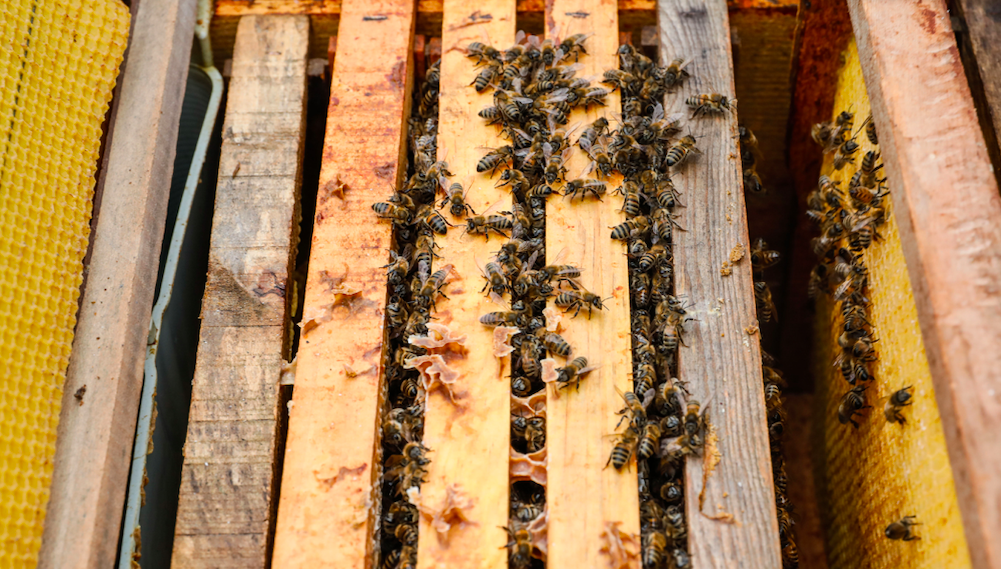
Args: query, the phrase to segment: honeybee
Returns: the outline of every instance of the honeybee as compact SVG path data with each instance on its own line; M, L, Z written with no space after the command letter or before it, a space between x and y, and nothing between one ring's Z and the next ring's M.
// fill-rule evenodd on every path
M736 109L737 99L728 97L717 93L710 94L701 94L687 98L685 102L689 107L693 109L692 117L714 113L722 113Z
M500 51L488 45L486 45L480 42L473 42L467 46L466 51L467 57L477 58L477 66L484 60L486 60L490 63L500 63L502 55Z
M667 559L668 538L662 531L651 531L644 534L641 539L642 557L642 563L644 567L661 567Z
M661 347L666 352L672 352L678 349L679 345L683 344L681 339L684 323L687 319L683 314L675 313L671 313L665 320L664 326L661 331Z
M638 216L627 221L612 228L611 238L614 240L626 240L643 233L649 230L650 224L649 220L644 216Z
M607 189L607 184L603 181L592 179L576 179L567 183L564 189L564 196L568 196L573 200L579 193L582 199L586 198L589 193L595 196L600 202Z
M646 409L640 397L631 391L619 392L626 405L616 413L622 416L619 423L627 419L630 426L639 436L640 432L647 420Z
M446 196L439 205L440 208L450 203L450 212L453 216L458 217L465 215L467 211L475 215L475 210L465 202L465 196L467 191L464 191L461 183L456 182L451 185L446 192Z
M479 72L472 84L475 87L476 91L481 93L487 89L497 77L501 76L503 72L503 65L499 62L489 62L484 69Z
M853 138L846 141L839 146L835 154L833 162L833 168L836 170L841 170L849 163L854 164L854 155L860 148Z
M691 62L679 58L673 60L664 70L663 80L662 81L665 88L670 89L679 85L684 79L689 77L689 73L684 68Z
M643 272L635 271L630 276L630 289L632 292L632 299L635 306L640 307L645 307L649 306L650 300L650 277Z
M490 151L479 160L476 168L477 172L483 172L490 171L495 172L501 165L510 163L514 159L515 153L514 148L510 145L504 145L497 148L490 149Z
M625 466L632 456L638 443L638 434L630 427L624 432L618 435L605 467L606 469L610 463L616 470L620 470Z
M564 283L570 284L575 290L578 286L573 281L581 276L581 271L578 267L567 264L562 264L567 253L567 249L562 249L556 256L553 263L545 266L536 273L538 283L549 283L555 280L561 284Z
M413 546L417 544L418 538L418 532L415 526L410 524L401 524L396 526L394 533L398 540L405 545Z
M572 381L578 389L580 380L590 371L594 369L593 367L588 367L588 360L584 357L578 357L570 361L563 367L556 370L558 375L556 380L560 388L567 387Z
M623 205L620 211L632 217L640 215L640 199L639 186L634 182L626 180L615 192L623 195Z
M648 421L644 426L643 433L637 445L637 453L640 459L646 459L652 457L658 447L661 436L661 431L658 423L654 421Z
M672 377L659 386L657 395L660 401L660 405L664 406L668 410L672 411L680 408L681 402L684 401L684 395L685 389L683 383L677 378Z
M884 532L887 538L894 540L913 541L921 538L913 534L911 528L916 525L921 525L920 522L916 522L916 516L906 516L899 520L888 525Z
M597 170L599 175L607 177L611 174L612 168L612 161L603 145L597 142L593 143L586 143L579 140L579 146L588 153L592 160L588 167L585 170L582 175L587 175L592 171Z
M512 489L511 496L511 504L510 509L512 518L522 523L528 523L542 515L544 513L545 501L545 494L543 489L535 492L527 492L528 496L523 496L524 492L519 492L517 486Z
M743 170L742 177L745 190L749 190L755 193L765 193L765 189L761 180L755 169L752 167Z
M501 296L509 289L506 277L499 263L492 261L487 263L485 269L483 270L484 276L487 281L481 292L485 292L489 288L491 292Z
M705 415L708 409L700 409L700 402L692 397L686 402L685 413L683 420L683 429L686 435L695 435L700 433L706 425L706 419Z
M505 237L508 237L504 230L510 230L513 226L513 220L507 216L494 214L486 216L482 215L467 217L467 225L466 232L474 234L481 234L488 238L491 231Z
M452 226L449 222L429 205L421 205L415 215L419 219L422 226L440 235L447 234L448 227Z
M522 523L514 523L509 527L501 527L508 533L508 541L503 547L508 549L509 553L509 566L513 569L528 569L531 565L531 556L533 548L531 532Z
M512 394L518 397L526 397L530 395L532 390L532 385L531 381L524 377L518 376L512 376L511 383Z
M577 144L583 149L593 146L602 135L608 131L609 125L608 120L602 116L601 118L597 119L589 126L582 133L578 139Z
M380 218L392 220L394 225L407 225L412 221L413 215L411 209L391 203L377 202L371 206L374 211L379 214Z
M588 319L592 314L592 309L603 310L603 299L599 296L592 293L584 289L579 291L574 290L561 292L556 298L554 302L557 307L563 308L565 313L575 309L574 318L578 315L581 309L586 306L588 310Z
M879 144L875 125L872 119L871 113L866 119L866 123L865 132L868 139L874 146Z
M564 54L562 59L566 59L573 55L576 61L580 53L587 54L584 45L585 40L595 34L585 34L579 33L577 34L573 34L562 41L559 48Z
M544 170L544 177L547 184L554 184L561 179L566 174L565 161L569 159L570 155L570 149L569 147L560 152L555 152L549 143L543 143L543 155L546 161L546 166Z
M480 323L486 326L493 327L504 325L513 326L521 326L528 321L525 313L521 311L495 311L483 315L479 318Z
M772 297L771 292L766 282L762 281L757 281L753 284L757 315L760 321L765 322L770 322L773 318L778 321L777 312Z
M666 482L661 487L659 493L661 499L670 504L679 504L684 497L684 491L682 485L678 482Z
M671 146L665 158L665 164L669 167L673 167L682 163L693 153L702 153L696 146L696 139L691 135L687 135Z
M548 332L545 328L541 328L536 331L538 337L546 349L551 354L557 355L566 359L571 353L571 347L560 335L552 332Z
M762 238L757 238L752 245L749 256L751 261L752 269L756 272L760 272L767 268L775 265L780 261L781 257L779 251L769 250L766 241Z
M545 441L546 429L544 417L534 417L512 416L511 421L512 435L516 438L524 439L527 444L527 449L529 453L536 452L545 446Z
M841 424L846 424L850 422L856 429L859 428L859 424L853 418L855 414L866 408L870 408L870 406L865 404L864 390L867 388L861 385L852 388L843 396L839 405L837 413L838 419Z
M884 414L888 422L894 423L905 424L906 420L901 413L903 407L911 405L911 401L912 396L909 390L914 386L907 386L895 392L889 397L884 405Z

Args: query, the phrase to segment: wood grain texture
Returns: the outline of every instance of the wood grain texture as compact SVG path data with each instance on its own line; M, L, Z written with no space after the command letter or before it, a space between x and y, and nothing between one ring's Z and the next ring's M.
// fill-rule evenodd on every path
M788 164L795 189L797 218L793 220L792 248L788 257L788 269L785 299L780 324L780 343L778 354L793 392L812 392L815 379L811 372L813 302L807 295L809 273L817 260L809 244L817 228L805 215L807 195L816 188L822 162L818 145L811 139L811 128L816 123L829 120L833 107L838 68L841 64L841 55L851 34L851 25L845 0L812 0L802 5L797 17L797 33L793 67L793 98L789 129Z
M1001 274L1001 201L960 59L945 2L932 0L901 3L851 0L849 6L863 72L869 94L902 241L942 420L971 556L975 568L1001 568L1001 507L1001 438L990 436L1001 424L1001 297L997 287Z
M575 319L563 318L564 336L573 349L571 357L586 356L590 365L599 366L582 380L578 389L549 390L547 402L548 487L547 500L549 530L548 568L605 567L611 560L599 551L605 542L601 536L609 522L621 522L620 531L639 536L639 501L635 457L623 471L605 467L615 441L614 435L624 402L618 392L632 391L632 372L628 269L625 242L610 239L611 227L623 222L620 199L607 195L603 202L593 198L571 200L555 197L547 203L546 261L552 264L565 248L565 263L580 267L582 274L580 281L585 288L605 298L604 308L589 319L583 313ZM600 77L605 70L618 68L619 26L615 3L599 0L554 0L546 7L547 37L564 38L577 33L595 32L586 42L587 56L581 56L578 77ZM606 97L606 106L575 110L568 123L589 122L606 115L614 125L613 114L621 108L618 91ZM568 179L578 178L590 160L586 153L575 147L567 163ZM622 176L616 175L607 180L609 192L622 184ZM628 567L640 568L639 559L630 559ZM582 18L567 14L589 14Z
M688 459L686 467L686 508L693 568L779 567L781 562L761 374L759 336L744 331L756 322L750 263L746 257L734 266L731 276L723 276L720 269L738 243L748 250L749 245L737 139L737 113L690 119L685 127L697 137L701 155L681 168L674 179L687 207L680 208L679 224L687 230L674 233L676 294L687 297L693 320L687 324L679 354L679 378L686 382L693 398L704 403L716 437L720 463L704 477L702 459ZM693 59L688 69L692 75L679 91L666 97L665 112L686 112L684 98L701 93L716 92L732 97L734 89L728 16L724 0L660 1L658 14L661 33L661 61L669 61L679 56ZM711 455L711 434L707 436L707 457Z
M272 567L371 567L380 508L381 449L378 436L383 392L382 379L387 278L383 267L388 261L392 225L380 220L370 206L384 199L396 185L404 159L406 118L409 113L414 15L412 0L350 0L344 3L343 22L333 69L325 139L303 311L303 332L300 342L295 386L291 405ZM341 285L361 292L340 303L332 279L343 279Z
M994 144L997 144L997 137L1001 130L1001 4L991 0L959 0L958 4L965 22L970 42L974 53L987 108L979 111L988 115L987 119L993 126Z
M172 560L174 568L267 567L274 516L280 379L289 336L290 274L298 240L298 206L306 106L306 53L310 22L303 16L250 16L241 20L235 46L225 117L210 247L207 282L202 304L198 358L194 374Z
M52 480L38 567L52 568L112 567L116 558L142 382L147 338L175 153L179 117L186 81L195 16L194 3L177 0L143 0L133 22L127 65L119 80L122 86L115 112L116 131L108 153L100 215L91 237L93 245L63 395ZM77 405L72 395L85 384L89 399L101 405Z
M508 309L493 302L480 292L484 282L481 269L499 248L504 238L475 236L456 228L434 240L441 246L434 270L451 263L454 274L445 299L437 300L436 318L451 329L466 335L467 354L449 364L461 374L456 391L462 394L455 406L440 389L429 394L426 400L424 444L433 451L426 481L421 488L422 502L432 508L444 502L447 488L455 483L473 504L467 514L473 523L451 528L447 535L438 535L427 517L422 516L418 552L418 567L483 568L505 567L507 563L506 534L499 526L507 526L509 505L508 467L510 452L510 358L495 358L492 351L492 329L479 323L480 316L488 312ZM505 48L513 43L515 35L515 0L485 0L474 7L463 0L444 1L439 109L438 158L447 160L454 179L464 184L472 178L466 201L478 212L510 210L512 199L509 187L494 188L500 174L476 174L476 165L486 151L481 147L496 147L503 144L498 126L490 126L476 114L483 108L492 105L492 92L478 93L470 85L477 72L473 60L465 56L464 49L470 42L477 41ZM482 17L473 20L468 17L477 10Z

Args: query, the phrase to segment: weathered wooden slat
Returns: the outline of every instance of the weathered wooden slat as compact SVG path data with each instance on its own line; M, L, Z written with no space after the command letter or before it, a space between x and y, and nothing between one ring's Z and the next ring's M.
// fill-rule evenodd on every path
M860 57L899 228L947 442L973 567L1001 568L1001 507L1001 439L987 435L998 430L1001 418L1001 306L996 284L1001 278L1001 200L963 71L945 2L933 0L906 3L851 0L849 6Z
M143 0L132 25L127 64L121 78L114 121L116 129L107 152L99 217L93 229L91 255L63 394L52 480L38 567L50 568L112 567L115 563L141 389L147 338L165 221L180 113L185 89L195 17L195 3L172 0ZM73 395L85 385L89 404L78 404Z
M968 31L988 108L981 111L987 113L993 126L995 144L997 144L996 138L1001 134L1001 7L993 0L960 0L959 5Z
M434 269L452 265L454 274L445 299L437 300L437 319L456 332L467 335L465 356L449 363L461 374L455 390L459 397L454 405L441 390L431 392L426 399L424 444L432 450L427 479L421 489L421 500L426 507L435 508L445 503L447 489L455 484L473 506L464 513L474 523L454 526L445 534L438 534L427 517L422 516L418 552L419 567L486 568L503 567L507 564L506 535L498 526L507 526L509 504L508 471L510 436L510 358L496 359L492 351L492 330L479 323L480 315L504 309L479 292L485 282L478 266L484 266L499 248L502 239L495 236L489 240L454 229L434 240L441 248ZM443 17L438 142L438 159L447 159L455 180L465 183L472 178L466 201L478 212L511 210L512 197L508 187L495 188L496 177L476 173L476 165L486 151L482 148L504 145L498 127L489 125L476 114L483 108L492 105L492 93L479 94L469 85L476 74L473 61L465 56L465 47L475 40L506 48L515 41L515 0L485 0L473 8L462 0L445 0Z
M701 154L680 169L674 179L687 207L679 208L681 230L674 233L676 294L687 297L693 319L686 326L679 354L679 376L687 385L692 397L706 406L711 428L706 437L705 460L691 457L686 464L686 508L693 567L780 567L781 562L761 374L759 335L750 330L757 323L750 263L746 256L734 265L729 276L720 269L730 258L735 247L750 248L737 140L737 112L690 119L685 127L697 137ZM665 112L689 112L684 99L701 93L721 93L731 98L734 94L728 15L724 0L675 2L660 0L658 14L661 37L661 61L691 57L690 77L678 92L666 97Z
M201 328L184 455L172 564L176 568L227 567L266 567L273 523L279 408L279 381L288 346L290 272L298 234L297 216L306 108L306 55L310 21L304 16L252 16L241 19L236 41L224 124L206 288L202 303Z
M619 530L639 537L639 497L634 459L622 472L606 466L623 402L619 392L632 391L628 264L624 242L610 239L611 227L624 221L620 200L610 196L599 202L592 197L582 201L551 198L547 204L546 259L551 264L565 247L565 262L582 268L581 284L587 289L608 299L592 318L581 315L572 320L564 317L562 334L574 350L571 357L583 356L597 368L581 381L579 389L563 390L557 398L550 388L547 403L548 490L547 495L549 534L548 566L554 568L603 567L612 560L600 553L608 523L620 522ZM564 38L577 33L595 33L586 42L587 56L581 56L578 77L600 76L605 70L618 68L619 27L616 6L599 0L555 0L546 8L547 37ZM621 106L617 90L606 98L606 106L575 111L568 122L589 124L602 115L611 119ZM568 179L577 178L591 159L577 147L567 163ZM616 175L606 180L610 191L621 185L621 176ZM633 558L628 566L639 568L639 560Z
M391 239L391 224L379 221L370 205L383 200L396 184L404 162L406 117L409 113L414 15L414 3L406 0L345 1L331 83L331 91L303 313L303 327L288 432L273 560L273 567L370 567L380 512L379 489L381 455L377 431L381 406L386 286L385 266Z

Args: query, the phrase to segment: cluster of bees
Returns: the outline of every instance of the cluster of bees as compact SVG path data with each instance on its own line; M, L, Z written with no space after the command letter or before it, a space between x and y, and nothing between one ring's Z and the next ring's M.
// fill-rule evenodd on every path
M786 473L782 442L785 418L782 396L782 392L788 385L772 356L762 350L762 367L767 420L780 542L782 549L783 569L794 569L799 566L798 550L793 529L792 507L788 497L788 478ZM765 241L759 237L752 245L749 254L753 274L757 316L760 323L778 319L770 291L764 277L764 271L778 263L781 259L779 252L770 249ZM745 190L760 192L760 179L756 186L748 184L748 170L753 172L757 143L757 139L751 131L742 125L738 129L742 163L744 169Z
M821 234L812 240L812 247L819 260L811 274L809 291L812 298L823 292L838 303L841 332L837 340L839 351L834 363L848 384L848 389L841 398L837 411L838 422L858 428L857 415L870 408L865 391L874 378L871 366L879 357L875 349L876 338L869 318L868 271L862 254L879 236L877 229L885 222L889 191L879 173L883 166L877 149L866 151L844 189L844 176L839 181L822 175L817 189L808 196L808 217L819 225ZM832 121L813 125L812 136L824 149L825 154L834 153L833 166L835 174L854 162L861 148L856 139L863 133L873 147L878 148L878 138L871 114L854 133L854 114L844 110ZM883 410L886 421L903 425L907 422L902 409L912 403L911 385L893 392L885 401ZM886 538L909 541L915 539L911 527L918 524L912 515L890 524L885 531Z
M427 334L432 309L448 272L447 267L432 273L431 266L435 253L434 236L447 232L449 225L435 208L440 180L448 174L446 163L436 161L437 110L439 66L437 62L428 69L426 81L416 90L413 115L409 119L408 141L410 161L407 179L386 202L377 203L372 206L379 216L391 220L394 227L394 242L387 268L389 296L386 310L389 342L386 369L389 408L385 414L382 425L383 486L382 519L381 527L382 569L413 568L417 564L418 510L408 499L407 490L419 487L425 478L429 450L421 442L424 426L424 407L418 370L405 367L408 359L427 354L424 348L408 344L410 336Z

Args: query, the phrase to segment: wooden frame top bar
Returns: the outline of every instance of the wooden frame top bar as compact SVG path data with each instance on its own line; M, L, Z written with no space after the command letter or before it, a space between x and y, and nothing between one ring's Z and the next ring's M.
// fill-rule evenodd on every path
M1001 568L1001 456L1001 438L995 436L1001 426L1001 280L1001 201L944 0L889 2L878 0L852 0L848 3L892 197L930 365L973 565L978 569Z
M737 137L737 117L735 111L689 119L682 127L693 132L702 153L673 177L687 207L679 208L679 224L686 230L674 232L675 293L688 301L693 320L686 325L679 351L679 378L686 382L692 397L706 406L710 425L702 455L687 459L685 489L690 554L694 569L778 567L782 566L763 391L760 348L752 284L746 214ZM724 0L707 1L702 8L686 7L673 0L660 0L658 18L662 61L691 57L691 78L665 100L665 113L680 112L691 115L684 100L701 93L719 93L732 98L734 89L728 16ZM735 248L743 246L743 261L734 254ZM734 261L729 275L720 268Z

